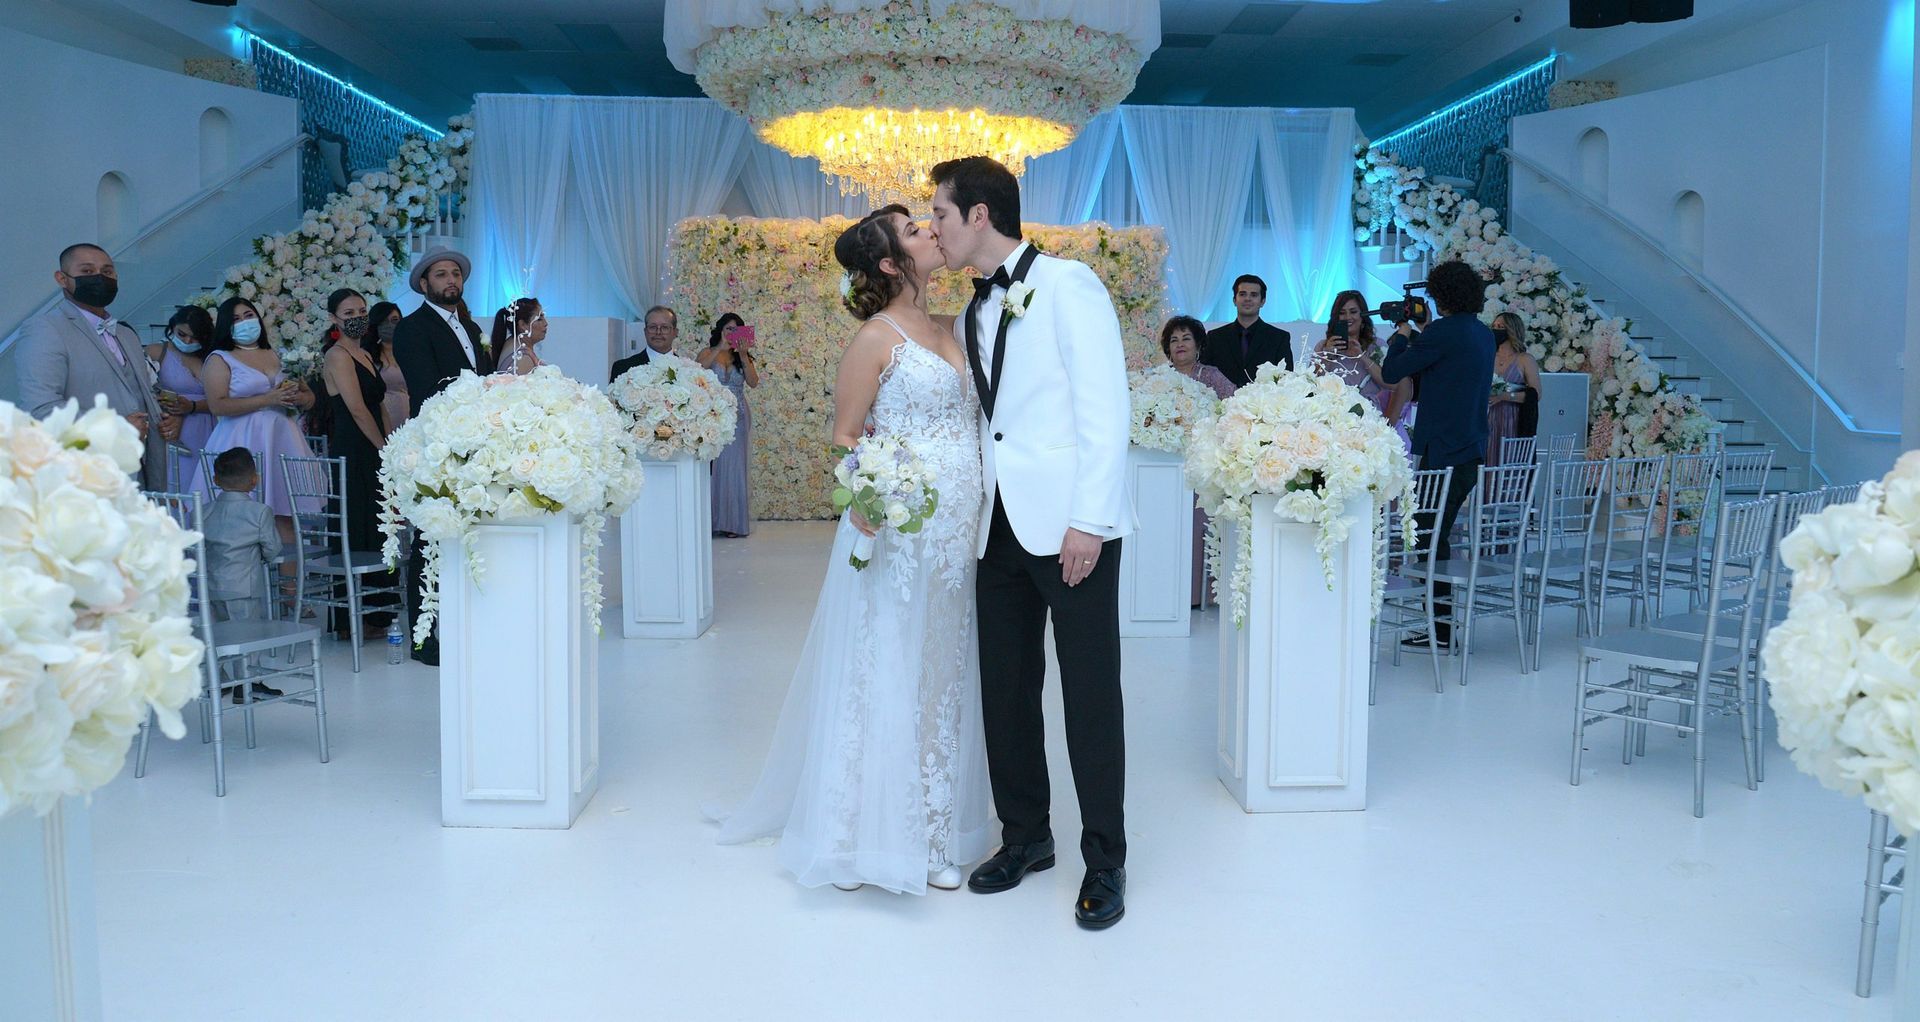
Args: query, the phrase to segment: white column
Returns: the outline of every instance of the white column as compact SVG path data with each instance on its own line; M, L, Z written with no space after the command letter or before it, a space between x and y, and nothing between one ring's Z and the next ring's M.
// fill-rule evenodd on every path
M1362 810L1366 805L1368 714L1367 697L1371 580L1370 505L1363 500L1348 507L1359 523L1334 555L1335 581L1329 589L1315 545L1317 527L1276 518L1273 496L1256 496L1253 503L1251 576L1245 625L1235 628L1222 598L1217 774L1247 812ZM1238 549L1231 528L1225 536L1229 575Z
M682 457L669 460L645 459L645 483L638 499L621 518L622 632L626 638L695 638L710 627L714 609L712 555L711 462Z
M448 549L441 562L441 741L442 821L445 826L567 829L597 790L600 753L597 646L594 624L582 604L581 525L568 515L548 516L479 526L474 546L484 565L477 585L460 550Z
M1188 636L1190 629L1193 509L1195 496L1184 480L1184 456L1130 445L1125 480L1140 526L1123 544L1119 583L1120 633L1123 637Z
M42 818L20 809L0 820L0 1018L68 1022L102 1018L93 887L93 863L88 812L83 799L66 799Z

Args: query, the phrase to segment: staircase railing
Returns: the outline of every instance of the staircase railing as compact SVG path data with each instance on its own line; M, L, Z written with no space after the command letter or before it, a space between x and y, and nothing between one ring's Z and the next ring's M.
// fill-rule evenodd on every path
M268 168L290 152L296 150L310 140L312 136L302 133L285 140L266 151L220 181L201 190L148 223L129 239L114 243L118 250L135 250L150 237L170 226L263 169ZM57 290L0 336L0 358L4 358L19 336L19 328L28 321L54 307L63 298L63 293Z
M1504 147L1501 151L1514 166L1521 167L1600 214L1660 257L1692 282L1699 290L1713 298L1750 331L1819 401L1846 431L1860 436L1899 439L1900 432L1864 427L1846 411L1805 365L1791 353L1735 299L1673 252L1664 244L1608 206L1532 158Z

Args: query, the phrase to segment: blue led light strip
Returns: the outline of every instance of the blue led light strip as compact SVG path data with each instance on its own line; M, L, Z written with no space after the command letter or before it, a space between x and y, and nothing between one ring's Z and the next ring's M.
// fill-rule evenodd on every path
M1371 143L1374 147L1383 147L1389 142L1418 130L1465 107L1472 105L1553 64L1557 59L1557 54L1553 54L1467 96L1427 115L1414 123L1394 131Z
M232 29L250 44L261 47L302 68L339 86L354 96L398 117L436 139L445 135L444 129L437 129L387 102L360 89L348 82L274 44L246 29L236 26Z

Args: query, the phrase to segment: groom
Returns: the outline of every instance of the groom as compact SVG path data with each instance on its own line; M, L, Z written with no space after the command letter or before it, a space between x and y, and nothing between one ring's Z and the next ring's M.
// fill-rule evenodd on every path
M1005 846L972 873L968 887L981 894L1008 890L1055 863L1041 698L1046 668L1044 634L1050 613L1061 677L1069 752L1083 823L1080 847L1086 869L1075 917L1085 929L1105 929L1124 914L1124 745L1117 598L1121 537L1133 531L1134 517L1123 479L1129 436L1129 400L1119 322L1106 288L1085 264L1042 255L1021 239L1019 190L1010 170L986 157L968 157L934 166L933 231L949 268L992 269L990 277L975 279L975 294L960 323L981 408L985 491L976 590L984 726L991 783Z

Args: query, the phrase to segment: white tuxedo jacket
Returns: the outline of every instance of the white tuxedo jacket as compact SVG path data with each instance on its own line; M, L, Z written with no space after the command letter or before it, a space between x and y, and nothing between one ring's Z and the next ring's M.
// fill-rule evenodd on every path
M1057 555L1068 527L1109 539L1129 535L1137 525L1124 479L1129 439L1130 402L1120 324L1107 289L1087 265L1042 254L1033 261L1024 280L1034 293L1026 315L1011 319L1005 340L1006 351L988 416L986 392L981 394L982 447L985 493L978 539L979 556L985 555L996 492L1020 545L1033 555ZM1004 289L995 287L985 299L973 302L965 314L975 317L978 365L991 386ZM1011 273L1027 247L1023 243L1004 264Z

